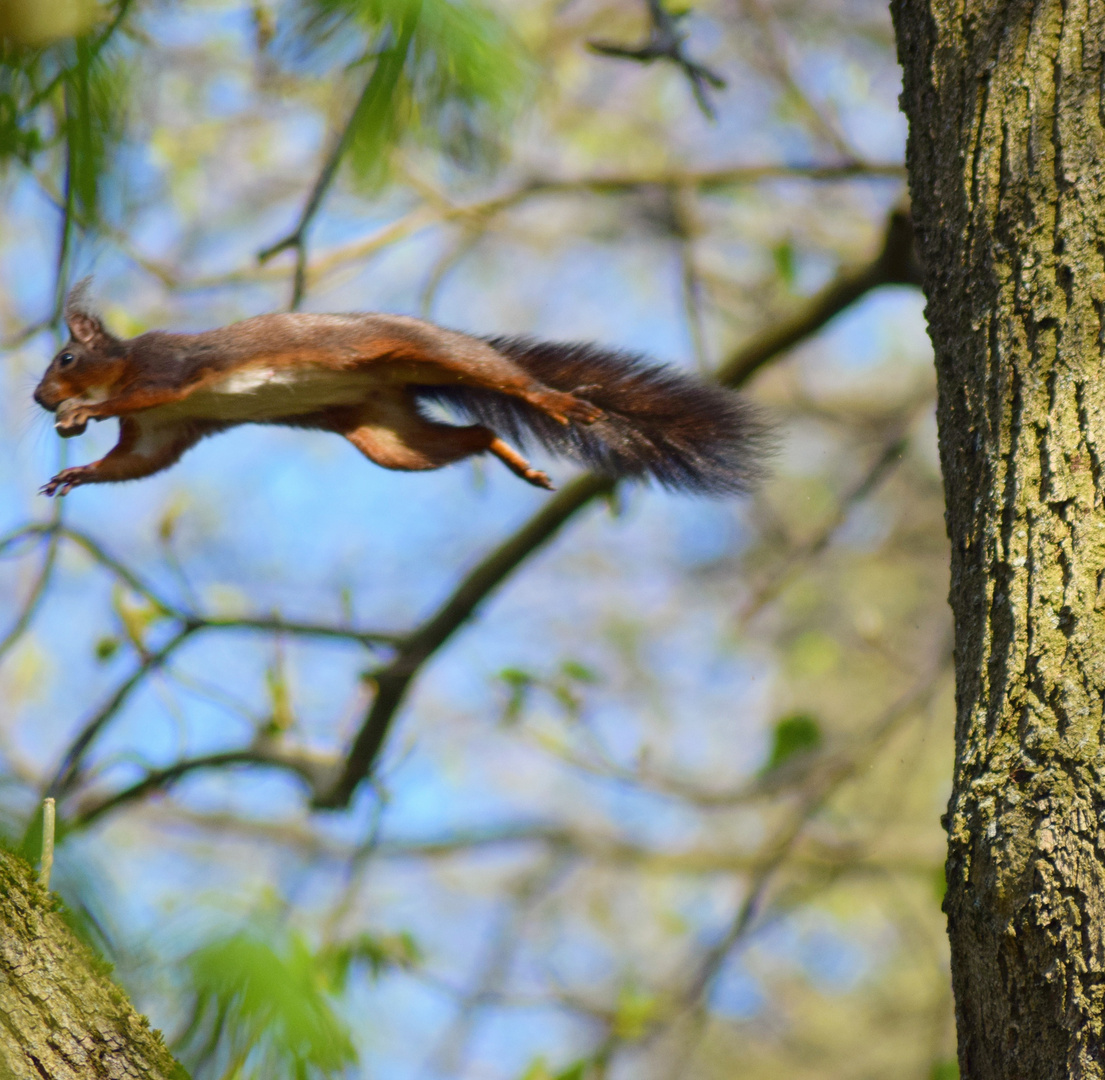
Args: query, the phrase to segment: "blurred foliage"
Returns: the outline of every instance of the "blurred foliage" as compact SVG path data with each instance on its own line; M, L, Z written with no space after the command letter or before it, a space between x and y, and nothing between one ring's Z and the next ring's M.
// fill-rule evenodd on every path
M133 7L132 0L118 0L108 8L74 3L57 5L26 4L10 1L0 8L0 167L13 160L28 166L38 154L59 149L64 159L64 189L60 197L91 225L97 222L102 184L111 151L122 136L131 99L128 67L116 41Z
M801 713L785 717L776 722L773 731L771 750L764 770L773 770L795 755L813 750L822 744L822 735L820 726L816 718L810 714Z
M348 158L362 182L377 186L387 174L389 151L406 137L435 141L461 160L471 161L492 144L497 132L492 123L504 121L507 111L517 111L526 78L526 55L504 17L471 0L304 0L303 35L318 49L345 52L349 34L365 39L364 51L347 64L352 75L372 64L372 70L351 116Z
M54 0L47 4L34 0L0 0L0 36L23 46L40 46L61 38L78 36L86 32L105 16L97 0Z
M288 934L282 948L244 932L211 941L195 951L187 960L196 999L191 1023L179 1041L182 1057L197 1072L203 1062L216 1062L222 1076L242 1080L249 1078L336 1076L356 1058L347 1026L334 1011L331 995L333 962L315 954L298 934Z

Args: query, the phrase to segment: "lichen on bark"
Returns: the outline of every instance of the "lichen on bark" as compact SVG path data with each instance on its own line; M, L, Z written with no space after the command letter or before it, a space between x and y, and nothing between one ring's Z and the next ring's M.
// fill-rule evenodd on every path
M955 616L957 685L956 770L949 809L948 914L962 1075L967 1078L1105 1077L1105 753L1102 730L1105 671L1105 385L1101 370L1105 334L1105 5L1088 0L894 0L892 5L904 75L902 102L910 122L908 159L914 212L938 374L940 442L952 552L951 602Z
M74 936L25 862L0 849L0 1080L188 1080L185 1071L173 1060L160 1035L132 1007L123 991L111 981L109 967Z

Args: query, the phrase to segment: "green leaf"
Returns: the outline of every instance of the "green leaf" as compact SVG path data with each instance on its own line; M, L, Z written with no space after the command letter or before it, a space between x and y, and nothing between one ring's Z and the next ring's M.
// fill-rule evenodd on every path
M929 1080L958 1080L960 1074L957 1061L954 1059L944 1059L946 1060L937 1061L932 1064L929 1074Z
M508 668L502 670L499 674L499 678L508 686L509 695L504 710L501 722L505 725L511 725L517 723L526 705L530 691L538 680L531 674L520 669Z
M348 1029L335 1013L326 990L325 965L313 954L301 936L292 933L280 948L247 932L214 939L194 952L187 962L197 1000L192 1022L182 1041L193 1045L202 1059L220 1049L239 1064L238 1077L304 1076L309 1067L328 1077L336 1076L356 1058Z
M796 275L796 264L794 248L792 243L789 239L777 245L772 252L777 273L788 289L793 287Z
M612 1032L616 1037L630 1041L638 1039L644 1035L659 1011L659 1000L653 995L630 986L622 988L619 995L612 1024Z
M587 684L597 684L601 681L597 671L577 661L567 660L562 663L561 671L564 676L575 681Z
M589 1063L584 1059L574 1062L565 1069L555 1074L551 1072L543 1056L539 1056L530 1064L519 1080L583 1080Z
M114 636L101 636L95 644L94 653L97 661L101 663L105 663L113 657L117 652L121 643L118 638Z
M773 733L772 749L764 771L769 771L778 767L797 754L815 749L822 744L822 735L819 723L815 717L809 714L801 713L781 718L775 725Z

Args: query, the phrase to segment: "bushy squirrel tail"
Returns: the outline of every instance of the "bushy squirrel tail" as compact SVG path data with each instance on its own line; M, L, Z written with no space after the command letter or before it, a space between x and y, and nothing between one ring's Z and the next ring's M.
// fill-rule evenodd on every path
M601 473L620 478L652 478L667 488L708 494L745 493L762 472L762 463L770 444L767 427L754 408L736 392L635 355L584 344L545 343L526 338L487 338L488 343L553 390L572 392L603 410L605 416L594 424L564 426L518 398L479 388L438 386L419 388L420 396L437 400L525 446L535 441L554 454L571 458Z

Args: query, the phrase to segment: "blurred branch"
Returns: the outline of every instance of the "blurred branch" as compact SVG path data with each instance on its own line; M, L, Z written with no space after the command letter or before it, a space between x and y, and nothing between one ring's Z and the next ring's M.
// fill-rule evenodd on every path
M854 161L859 158L848 142L835 119L824 115L822 111L809 97L794 76L784 50L780 44L773 15L757 0L742 0L742 5L759 26L764 48L754 50L752 55L783 87L802 112L806 114L817 133L846 160Z
M792 853L810 821L824 808L830 798L877 754L888 738L910 717L927 708L942 685L941 677L952 665L953 655L950 643L944 643L937 658L908 691L890 706L848 752L824 755L825 766L799 794L799 805L790 813L782 826L763 843L743 896L722 936L699 960L683 992L650 1024L644 1035L633 1042L635 1047L654 1040L677 1020L689 1013L692 1024L697 1030L707 1017L707 998L727 959L749 935L773 880L783 865L792 863ZM626 1040L612 1029L594 1053L596 1058L607 1062ZM684 1076L686 1061L679 1061L672 1076ZM693 1046L698 1041L692 1037L686 1043Z
M119 711L146 676L163 664L199 628L194 625L186 625L175 633L157 650L142 657L134 671L121 683L107 700L84 724L76 737L65 752L54 776L46 787L45 794L60 799L70 791L79 778L83 758L90 745L102 729Z
M309 290L321 277L343 267L361 261L391 245L430 227L454 222L482 229L491 218L543 195L586 193L604 195L634 194L656 188L708 192L774 180L794 179L815 182L839 182L866 177L905 180L907 171L901 163L849 163L832 165L769 164L698 171L677 171L568 178L541 177L528 180L507 193L466 204L455 204L409 173L408 179L427 201L361 239L326 250L304 266L304 288ZM103 222L98 230L113 241L122 254L169 289L191 292L283 279L286 271L268 266L184 279L175 266L152 258L133 249L127 236ZM0 344L2 349L13 349L52 324L46 321L28 326ZM45 174L35 176L44 194L60 209L63 202ZM275 255L275 245L262 254Z
M853 753L842 757L836 767L825 774L803 797L801 804L781 830L766 844L766 854L760 870L753 878L724 935L702 958L683 995L682 1008L700 1009L728 957L748 933L773 878L788 856L810 820L822 809L833 794L875 756L885 742L909 716L927 708L942 685L940 676L948 670L953 660L952 648L945 643L936 662L922 675L913 688L893 704L858 743Z
M775 356L811 336L838 314L872 290L883 285L904 285L921 286L921 268L915 251L912 222L907 210L899 208L891 213L880 254L867 265L841 272L834 281L791 318L763 332L724 363L716 374L719 381L727 385L739 385Z
M713 70L689 57L685 49L687 34L679 29L679 22L689 14L689 10L673 14L667 10L662 0L645 0L650 21L648 38L639 46L629 47L608 42L592 41L588 43L591 50L602 55L649 64L659 59L669 61L682 70L690 85L699 109L709 119L716 120L716 112L708 95L707 87L717 90L726 89L726 81Z
M324 787L334 766L331 759L302 749L286 747L274 741L259 739L250 747L184 759L164 768L149 771L140 781L100 799L89 800L85 806L81 807L68 824L69 828L86 827L111 810L167 788L190 773L244 764L278 768L300 776L312 790Z
M657 875L704 876L747 873L762 868L764 860L761 852L705 846L674 850L649 847L640 843L569 827L524 822L413 839L378 840L371 852L379 860L439 860L477 856L491 849L532 846L554 848L568 855L606 867L619 866ZM296 824L244 819L232 814L200 812L176 804L148 811L151 820L163 825L200 829L220 835L233 835L254 844L264 842L288 848L311 857L347 861L356 856L361 845L352 846ZM941 853L867 850L851 841L808 843L801 854L791 856L790 862L812 870L845 868L850 872L925 875L941 864ZM821 766L830 767L830 755L818 755ZM840 751L832 752L831 761L836 764ZM83 811L76 820L84 824ZM247 749L239 752L246 755L255 753ZM103 812L96 802L95 814Z
M29 627L42 601L56 565L59 543L59 537L62 508L55 505L52 511L52 521L42 529L48 538L46 552L43 562L25 601L11 627L0 640L0 663L12 647L18 642ZM34 534L29 530L21 530L21 534L14 534L15 539ZM9 539L0 543L0 553L9 546Z
M343 129L326 158L317 177L296 225L288 235L269 247L259 252L257 257L259 264L263 265L278 254L290 249L295 250L295 265L293 275L293 288L289 309L294 311L300 306L307 290L307 233L322 204L324 198L335 178L339 167L350 142L361 105L369 88L367 83Z
M799 571L828 547L856 506L863 502L902 461L910 442L907 430L913 418L913 410L909 409L907 414L894 428L882 450L863 475L838 501L834 512L812 538L787 550L782 565L757 586L740 611L737 621L740 626L744 626L788 585ZM926 394L926 405L930 398Z
M453 634L473 616L477 607L527 558L547 542L578 511L598 497L613 491L616 483L609 478L587 473L572 482L555 496L520 530L496 549L470 572L435 614L401 643L392 662L371 675L377 690L367 716L350 749L342 775L332 791L316 793L315 806L338 809L347 805L356 787L370 772L381 749L395 714L405 697L409 687L424 665Z
M503 987L522 947L521 936L527 920L537 906L554 888L571 866L563 851L554 849L548 856L522 874L511 890L511 903L502 913L469 989L460 995L455 1015L427 1059L424 1073L434 1076L461 1076L469 1073L464 1058L482 1009L505 998Z
M433 616L399 645L395 659L375 673L376 694L363 724L350 749L343 774L333 791L316 793L315 806L329 808L346 807L358 783L371 772L396 713L422 667L474 613L476 609L522 562L547 542L570 518L600 497L610 495L617 485L610 478L591 473L573 480L516 533L477 565ZM890 218L881 252L869 265L843 274L788 323L753 340L721 367L716 377L727 386L744 385L759 368L817 330L859 298L880 285L916 281L912 227L907 213L897 209Z
M403 640L400 635L328 624L287 620L275 615L267 617L235 616L206 616L192 615L189 621L198 630L253 630L272 633L283 633L304 637L326 638L354 642L371 649L377 646L396 646Z

